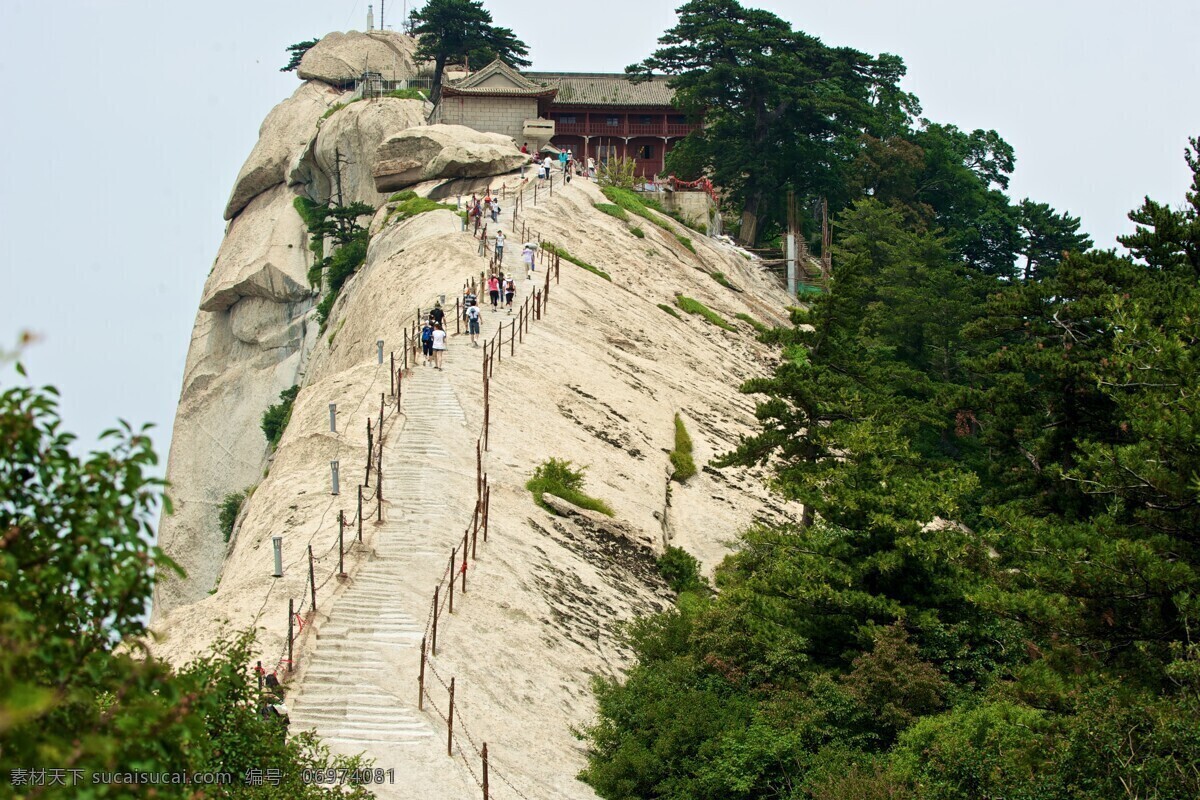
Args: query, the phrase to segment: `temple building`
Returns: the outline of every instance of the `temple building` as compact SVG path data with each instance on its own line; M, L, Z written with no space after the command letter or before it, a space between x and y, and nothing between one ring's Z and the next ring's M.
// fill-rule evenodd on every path
M697 126L672 106L673 91L667 86L667 76L656 76L645 82L632 84L624 74L521 72L498 60L465 78L443 86L441 98L430 119L431 123L451 123L511 136L518 145L527 144L532 152L548 144L560 150L569 149L578 159L624 157L636 159L638 175L649 177L661 173L666 152Z

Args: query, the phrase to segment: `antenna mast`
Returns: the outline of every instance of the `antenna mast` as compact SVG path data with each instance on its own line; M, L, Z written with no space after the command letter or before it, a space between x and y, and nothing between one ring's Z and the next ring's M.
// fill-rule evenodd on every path
M381 9L380 14L380 30L383 31L385 30L384 17L384 6L385 0L380 0Z

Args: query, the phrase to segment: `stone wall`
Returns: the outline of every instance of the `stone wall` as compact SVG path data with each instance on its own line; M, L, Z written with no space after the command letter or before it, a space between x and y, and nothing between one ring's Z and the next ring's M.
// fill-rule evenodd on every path
M435 110L432 122L467 126L480 131L498 133L512 137L518 147L523 140L523 120L537 118L537 98L499 97L443 97Z

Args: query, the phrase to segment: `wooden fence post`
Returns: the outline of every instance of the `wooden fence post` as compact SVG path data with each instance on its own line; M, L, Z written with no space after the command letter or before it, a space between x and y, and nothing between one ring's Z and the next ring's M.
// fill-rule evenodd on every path
M454 597L455 576L454 572L455 568L457 551L456 548L452 548L452 553L450 557L449 568L449 613L454 614L454 608L453 603Z
M464 595L467 590L467 551L468 537L466 532L464 532L462 552L462 563L461 567L462 583L461 590Z
M485 741L482 746L482 784L483 800L489 800L489 778L488 755L488 746Z
M477 541L479 526L479 521L481 513L481 503L477 501L472 520L471 551L471 556L472 560L477 560Z
M366 464L366 472L363 487L369 487L370 480L373 446L372 420L368 418L366 423L367 427L367 434L368 442Z
M338 570L339 576L345 577L344 564L344 511L339 510L339 531L338 538L339 560L339 566Z
M362 491L363 487L358 487L357 510L357 531L358 541L362 543L362 526L363 522L362 507Z
M485 489L483 503L483 532L485 544L488 540L488 528L490 508L490 486L485 486ZM486 476L485 478L485 483L486 485Z
M510 357L515 356L516 332L516 320L512 320L510 327Z

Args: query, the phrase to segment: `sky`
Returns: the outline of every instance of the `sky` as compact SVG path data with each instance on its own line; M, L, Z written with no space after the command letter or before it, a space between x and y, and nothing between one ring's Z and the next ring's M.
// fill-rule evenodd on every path
M20 356L33 383L58 386L65 425L87 444L118 419L155 424L154 444L165 462L187 349L203 285L223 236L222 208L267 112L299 85L293 73L281 73L286 45L334 31L365 27L366 0L215 0L168 4L143 0L0 0L0 85L9 98L0 121L0 297L0 351L12 349L21 330L39 336ZM1124 215L1147 195L1175 206L1182 202L1189 178L1182 156L1189 135L1200 135L1200 61L1193 56L1200 29L1200 3L1171 0L1137 3L1108 0L843 0L823 3L754 2L831 45L901 55L910 70L903 86L921 99L925 118L965 128L995 129L1016 149L1017 161L1009 192L1077 215L1100 247L1115 247L1115 237L1131 228ZM529 45L535 70L616 72L650 54L660 33L674 23L674 1L608 0L601 5L484 0L497 24L509 27ZM398 28L406 4L392 0L384 8L386 25ZM10 368L0 371L0 389L18 380Z

